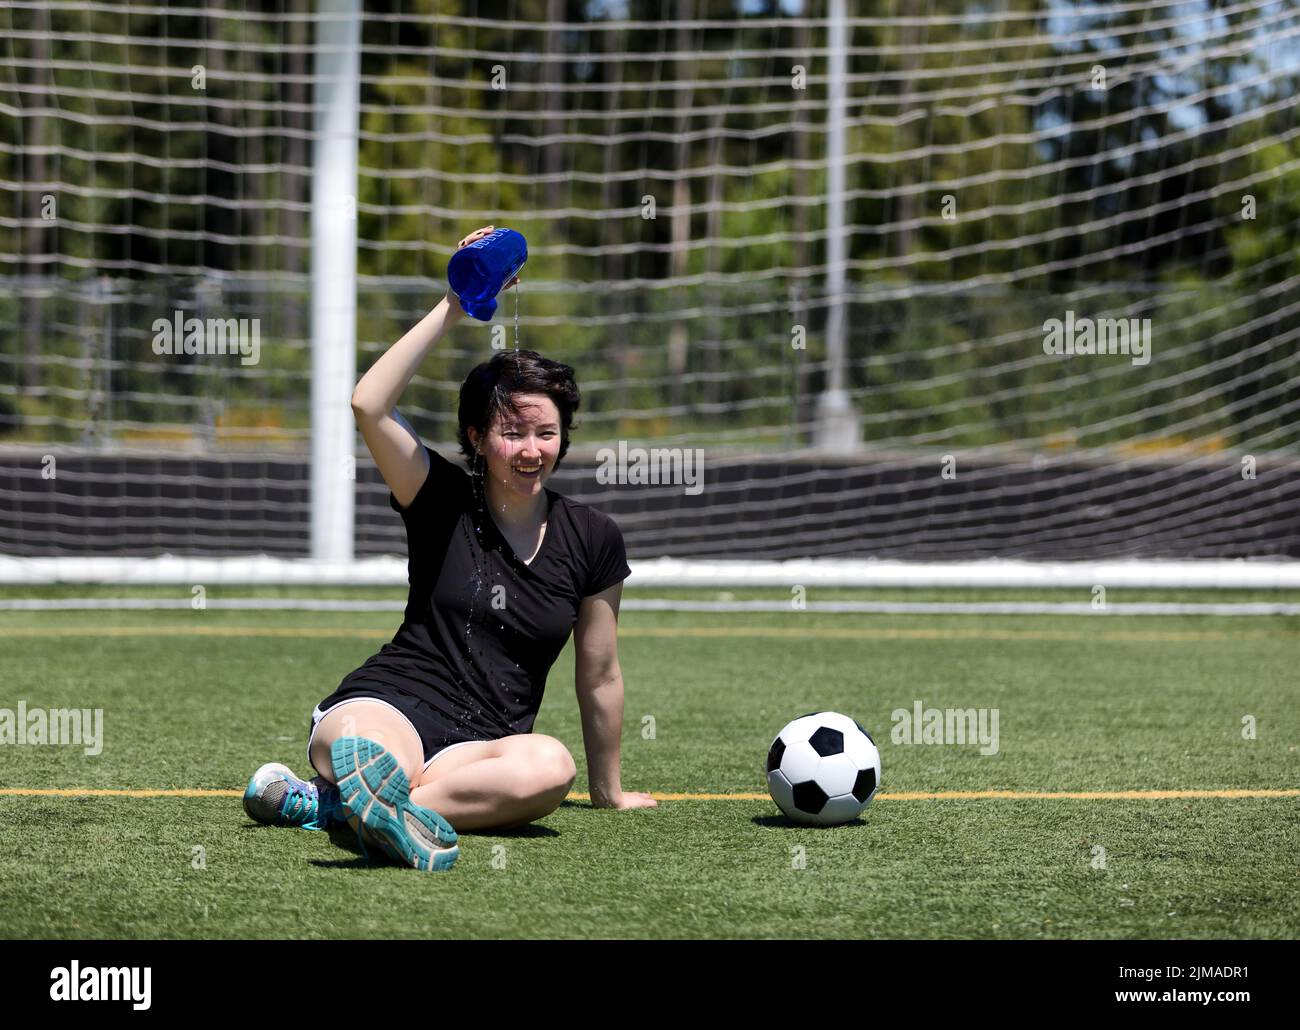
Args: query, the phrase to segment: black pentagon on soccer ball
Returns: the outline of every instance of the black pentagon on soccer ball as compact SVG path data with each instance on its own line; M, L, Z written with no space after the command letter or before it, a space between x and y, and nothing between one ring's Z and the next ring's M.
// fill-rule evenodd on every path
M874 744L874 740L869 732L859 723L855 719L855 724L857 727L863 734L869 740Z
M822 725L810 738L809 742L821 757L827 757L842 753L844 748L843 732Z
M778 736L771 746L767 759L766 771L769 773L778 768L784 753L786 746L782 739Z
M856 800L864 803L876 786L876 776L874 768L867 768L859 772L856 778L852 793Z
M799 810L811 814L818 814L828 801L828 796L814 780L793 785L792 795L795 805Z

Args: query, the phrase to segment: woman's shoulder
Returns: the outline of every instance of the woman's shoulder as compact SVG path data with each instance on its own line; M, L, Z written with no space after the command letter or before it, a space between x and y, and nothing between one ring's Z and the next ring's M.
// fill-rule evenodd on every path
M467 497L470 493L472 480L471 475L458 456L447 457L425 444L425 449L429 459L428 483L435 489L447 496Z
M451 476L458 478L469 479L469 471L457 460L453 460L446 457L425 443L424 448L429 458L431 470L436 466L440 475Z
M581 597L589 597L625 579L632 572L627 562L626 544L621 530L613 517L597 507L556 494L555 503L568 513L569 520L579 541L573 545L582 556L583 579Z
M599 508L547 488L553 499L552 509L558 506L569 514L574 521L597 525L616 524L612 516Z
M390 507L404 517L417 512L425 513L438 510L458 510L467 506L470 493L470 475L463 467L444 457L426 444L423 444L429 464L425 479L412 502L404 509L390 492L389 497Z
M594 554L613 549L621 549L623 545L623 535L614 517L600 508L552 491L554 498L552 509L552 520L557 510L564 512L571 534L575 536L587 553Z

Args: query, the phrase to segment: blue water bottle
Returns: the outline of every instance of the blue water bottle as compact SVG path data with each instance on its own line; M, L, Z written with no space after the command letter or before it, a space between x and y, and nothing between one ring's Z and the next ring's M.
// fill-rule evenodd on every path
M527 260L527 245L523 234L508 228L500 228L457 251L450 260L447 273L451 290L457 297L463 310L478 320L489 321L497 307L496 294L512 279Z

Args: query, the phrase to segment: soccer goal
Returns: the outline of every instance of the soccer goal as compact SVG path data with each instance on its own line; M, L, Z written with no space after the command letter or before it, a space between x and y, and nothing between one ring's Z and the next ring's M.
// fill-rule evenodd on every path
M622 528L634 574L628 585L1300 587L1300 118L1300 8L1276 2L1055 4L1043 0L855 5L839 0L684 0L668 5L598 0L575 5L272 0L198 6L14 0L0 10L0 581L405 583L403 530L353 425L347 399L359 373L439 301L456 241L478 225L510 226L528 238L529 263L489 324L467 319L420 370L400 408L429 444L455 457L457 389L470 369L500 348L529 348L574 366L584 399L571 450L550 486L610 513Z

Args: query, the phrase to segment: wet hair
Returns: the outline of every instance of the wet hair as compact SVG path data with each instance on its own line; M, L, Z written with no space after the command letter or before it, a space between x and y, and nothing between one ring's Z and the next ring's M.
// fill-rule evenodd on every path
M472 425L483 438L494 423L499 413L506 417L517 418L521 412L514 398L519 394L540 394L551 398L559 412L561 443L555 465L557 469L569 446L569 432L580 403L580 395L571 366L545 358L532 350L507 350L496 353L489 361L479 364L469 374L460 388L458 413L459 425L458 435L461 451L473 471L477 454L467 432Z

